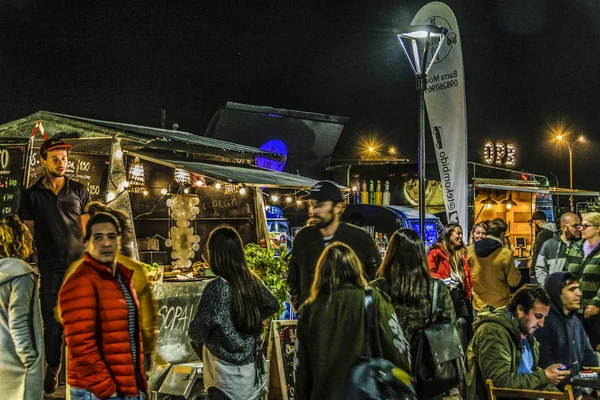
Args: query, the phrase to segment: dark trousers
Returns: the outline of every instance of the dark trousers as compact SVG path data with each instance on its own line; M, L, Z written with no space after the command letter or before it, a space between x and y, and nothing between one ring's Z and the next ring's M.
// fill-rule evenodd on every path
M54 313L54 309L57 304L59 291L61 287L64 275L64 272L57 271L49 273L42 273L40 279L40 289L41 309L44 326L44 340L46 359L48 365L52 367L58 367L61 363L61 352L63 345L63 330L62 326L56 319Z
M585 330L587 334L592 347L595 352L600 344L600 314L597 314L589 318L584 318L583 314L578 314L579 319L582 321Z

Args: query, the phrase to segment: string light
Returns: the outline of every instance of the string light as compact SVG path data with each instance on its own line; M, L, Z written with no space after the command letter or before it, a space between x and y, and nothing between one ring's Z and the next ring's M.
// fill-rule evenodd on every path
M122 159L123 155L123 151L119 149L115 151L114 156L117 159Z
M279 198L279 196L277 195L273 195L272 194L271 199L274 203L278 202Z
M115 199L116 196L114 192L111 191L107 193L107 202L109 202Z
M239 194L241 195L245 195L247 192L245 187L243 185L239 190Z
M146 196L150 193L149 192L146 188L145 191L144 189L142 193L145 197Z
M296 201L296 205L301 206L302 205L302 201L298 199Z
M162 188L160 191L160 192L162 195L166 195L168 193L168 189L166 188Z
M219 190L220 188L221 190L221 185L218 181L216 184L215 182L215 188Z
M190 193L190 189L188 188L184 188L183 192L186 194L189 194Z
M288 196L285 198L286 203L288 203L288 204L292 202L293 201L292 197Z

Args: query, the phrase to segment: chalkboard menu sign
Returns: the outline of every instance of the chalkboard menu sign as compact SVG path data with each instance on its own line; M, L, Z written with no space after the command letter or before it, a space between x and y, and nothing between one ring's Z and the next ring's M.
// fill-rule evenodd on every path
M196 191L200 201L198 205L200 212L196 218L245 218L249 217L253 214L252 207L251 196L241 195L238 193L226 194L223 189L217 189L214 185L209 185Z
M274 320L271 324L271 332L269 336L268 354L270 362L270 382L269 397L274 399L283 400L292 400L295 398L294 379L294 369L295 341L297 329L297 320ZM276 357L270 357L274 349Z
M90 201L102 201L105 196L109 159L108 155L93 155L78 153L70 153L69 156L66 174L69 178L79 182L86 186L90 194ZM34 149L31 160L32 166L30 173L29 185L31 186L44 176L45 170L39 160L39 149Z
M27 153L27 144L0 144L0 216L18 212L18 208L25 175L25 168Z

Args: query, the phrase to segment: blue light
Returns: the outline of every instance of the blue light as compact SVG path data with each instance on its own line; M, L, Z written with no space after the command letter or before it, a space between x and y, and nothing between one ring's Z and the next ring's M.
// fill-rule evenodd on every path
M282 155L287 158L287 147L282 141L278 140L270 140L264 144L259 148L260 150ZM285 165L285 161L278 161L274 160L264 157L256 156L256 165L262 168L269 169L277 171L282 171Z

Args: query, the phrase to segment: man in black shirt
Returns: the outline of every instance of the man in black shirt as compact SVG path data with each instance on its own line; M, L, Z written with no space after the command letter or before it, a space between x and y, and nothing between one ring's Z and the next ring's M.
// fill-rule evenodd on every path
M309 215L310 225L305 227L298 232L294 240L289 269L288 280L293 305L297 310L309 296L314 277L317 262L325 246L335 241L341 242L352 248L362 262L365 274L369 280L372 280L381 261L373 240L367 232L356 226L341 222L341 218L344 208L342 193L335 183L330 181L320 181L311 190Z
M83 221L84 209L89 200L89 192L83 185L66 177L65 175L68 163L68 152L71 146L59 139L49 139L44 142L40 150L40 161L45 169L45 175L23 193L20 208L20 217L30 230L34 237L37 254L37 263L40 274L41 307L44 324L44 342L48 368L44 382L44 390L48 393L54 392L58 384L58 374L60 370L63 331L61 325L55 320L53 310L56 304L64 274L70 263L81 258L83 254Z

